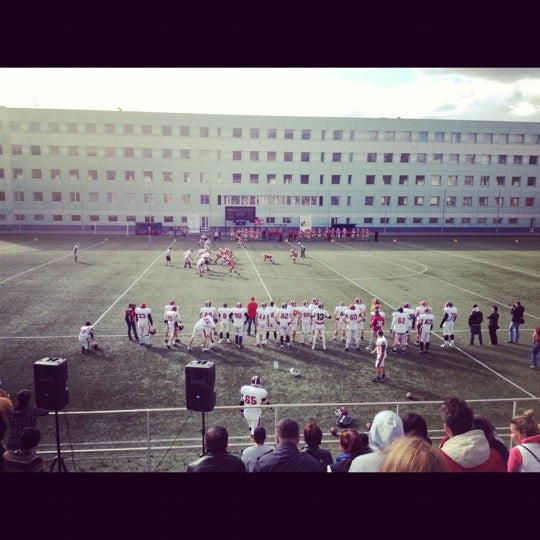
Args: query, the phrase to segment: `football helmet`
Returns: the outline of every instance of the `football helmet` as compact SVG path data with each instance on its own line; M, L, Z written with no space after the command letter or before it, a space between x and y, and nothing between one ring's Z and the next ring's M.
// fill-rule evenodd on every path
M295 307L297 306L297 302L295 300L291 300L290 303L291 306Z
M355 298L354 301L354 303L359 304L361 303L361 299L359 298Z
M410 306L410 304L408 303L404 303L403 306L405 308L409 308Z
M287 308L287 304L284 302L283 304L282 302L281 308L283 309Z
M425 313L430 314L431 312L431 308L428 306L426 306L424 310Z
M308 302L309 301L305 300L302 302L303 306L308 306Z
M324 304L320 303L319 305L318 303L318 308L322 308L320 309L324 308Z
M239 301L236 305L237 308L242 308L242 303L240 302Z
M350 310L355 310L355 305L353 304L352 303L349 307Z
M318 303L318 299L317 297L313 297L312 302L313 304L317 305Z
M172 311L177 311L177 306L172 306Z
M424 300L423 299L420 303L421 306L427 306L427 302Z
M297 368L292 367L289 371L290 375L292 375L294 377L298 377L300 376L300 372Z
M149 330L149 332L151 335L155 335L157 331L155 331L157 330L153 328Z
M260 376L256 375L251 378L251 385L254 386L261 386L262 382Z
M266 308L267 306L267 305L264 301L261 305L261 308Z
M211 307L211 301L207 300L205 303L205 307Z

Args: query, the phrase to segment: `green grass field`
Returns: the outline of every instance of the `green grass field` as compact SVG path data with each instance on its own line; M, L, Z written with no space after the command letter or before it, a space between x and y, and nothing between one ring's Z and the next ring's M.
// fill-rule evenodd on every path
M0 334L2 388L14 396L20 388L34 389L33 362L48 356L67 358L70 404L60 413L62 446L68 469L78 471L146 471L146 453L113 451L144 445L148 425L157 450L153 451L152 470L180 471L197 456L201 446L201 413L178 411L118 413L70 414L85 411L185 408L185 367L192 359L203 358L215 361L217 407L230 406L206 414L206 425L224 424L229 430L233 452L250 443L246 423L238 412L239 388L259 373L277 412L265 411L263 420L269 434L273 434L273 418L291 415L302 424L314 418L325 431L325 447L337 451L337 443L327 433L335 421L335 404L375 403L365 407L349 407L359 430L388 402L404 401L408 391L416 398L399 409L423 413L431 430L441 429L437 405L421 405L417 402L441 400L452 394L467 399L529 398L519 406L533 407L539 416L540 375L529 367L531 335L540 318L540 255L538 237L381 237L379 242L308 242L305 258L292 263L287 242L247 243L244 250L225 237L215 245L233 247L239 263L240 277L229 277L227 270L216 265L200 279L194 270L184 269L182 253L188 248L198 249L197 239L148 238L135 236L5 234L0 236L0 279L3 319ZM271 344L264 349L256 348L254 338L245 336L243 351L226 344L211 352L187 351L185 346L205 300L210 299L215 306L248 301L251 295L258 301L297 302L317 296L330 313L341 300L348 304L360 296L369 308L373 296L382 300L388 329L392 312L406 301L414 307L424 298L432 307L436 321L429 354L421 356L413 345L405 355L390 353L386 366L388 380L383 384L373 384L374 358L364 349L345 352L342 341L332 341L333 321L326 323L327 350L294 344L290 351ZM151 307L158 332L150 349L127 340L124 311L128 303L144 303ZM495 303L501 313L498 348L488 345L487 319L483 326L484 346L470 346L467 319L473 303L478 303L486 318ZM162 310L172 298L179 304L183 323L182 345L169 352L163 340ZM457 305L456 349L441 349L442 333L438 326L447 300ZM520 299L526 308L520 345L506 344L510 305ZM87 320L94 323L101 350L82 356L77 338L79 328ZM507 403L473 408L491 418L496 426L506 426L513 412ZM53 416L38 421L44 447L54 456L55 436ZM109 456L70 454L70 447L111 448ZM80 262L74 263L71 250L76 240L81 242ZM172 243L173 267L165 267L164 251ZM272 253L276 264L262 263L265 250ZM166 452L181 441L190 449ZM289 368L298 367L302 377L290 377ZM325 402L329 406L292 406Z

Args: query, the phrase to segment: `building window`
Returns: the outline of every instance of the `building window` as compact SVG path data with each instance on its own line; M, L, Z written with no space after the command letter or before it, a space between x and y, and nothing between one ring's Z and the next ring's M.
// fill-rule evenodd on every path
M240 151L233 151L233 160L237 161L238 160L242 160L242 152Z
M233 138L241 138L242 136L242 128L233 128Z
M60 192L52 192L52 202L61 202L62 200L62 193Z
M527 186L532 187L536 186L536 177L528 177L527 180Z
M183 159L190 159L190 150L188 149L181 149L180 152L180 158Z
M406 218L402 217L397 217L396 219L396 223L399 224L406 224Z
M81 201L80 196L80 192L70 192L70 202L74 203L78 203Z
M427 142L428 140L428 132L426 131L419 131L418 133L417 140L420 142Z
M381 224L388 224L389 222L389 218L387 217L383 217L379 218L380 225Z
M147 136L152 135L152 126L150 125L142 125L142 135Z
M320 157L320 161L323 162L325 161L325 153L323 152L321 152Z
M190 137L190 127L188 126L180 126L180 136Z
M49 122L48 125L48 131L52 133L59 133L59 123L57 122Z
M251 128L250 131L250 138L253 139L259 139L260 135L260 130L257 128Z
M475 154L466 154L466 163L469 164L475 164Z
M468 132L467 135L466 142L469 143L476 143L477 138L477 134L476 133Z
M15 180L22 180L23 178L23 169L18 168L14 168L13 170L13 174L12 175Z
M24 192L20 191L14 191L14 200L17 202L24 202Z
M304 162L309 162L310 160L310 153L308 152L301 152L301 161Z
M400 175L399 178L399 184L402 185L408 185L408 175Z
M277 137L277 130L273 128L269 128L267 131L267 138L270 139L276 139Z
M114 147L106 147L105 150L105 157L112 158L116 157L116 148ZM143 157L147 157L148 156L144 156L144 149L143 151Z
M384 206L389 206L391 201L391 196L381 196L381 205Z
M182 172L181 175L182 173L183 182L186 183L190 183L191 181L191 177L190 172Z
M433 154L433 163L436 164L442 164L443 158L443 154L438 153L434 153L436 154Z
M116 203L118 200L118 194L114 192L111 192L107 193L107 203L112 204Z
M97 157L97 147L93 146L89 146L88 148L87 146L87 157Z
M506 133L502 133L498 135L498 141L497 139L498 144L508 144L508 134Z
M416 175L415 181L415 185L420 186L424 186L425 184L425 176L423 175Z
M68 146L68 156L78 156L79 154L79 150L77 146Z
M350 173L348 176L348 185L351 185L352 183L352 176Z
M172 157L172 149L168 148L163 148L162 151L162 158L167 159L173 158Z
M445 218L445 223L448 224L454 224L455 222L455 218L453 217L448 217L450 218Z
M464 196L463 199L462 206L467 207L471 207L472 205L472 197L470 196Z
M54 180L60 180L61 176L61 172L60 169L52 169L51 172L51 179Z
M456 197L454 196L447 196L446 199L446 206L453 207L457 206L456 205Z
M393 153L384 153L384 162L387 163L391 163L393 160Z
M504 186L505 182L505 177L503 176L497 176L496 178L496 182L497 186Z
M392 177L391 175L383 175L383 184L386 185L391 185L391 181Z
M441 176L439 175L432 175L431 180L431 185L434 186L440 186L441 184Z
M343 130L333 130L333 140L342 140L343 136Z
M351 206L352 198L351 196L347 196L346 203L347 206Z
M292 184L292 175L290 174L285 174L283 177L283 183L284 185L288 185Z
M479 206L485 207L488 206L488 197L479 197Z
M431 196L430 199L430 206L439 206L440 201L440 197L438 196Z
M471 218L469 217L462 217L461 220L461 224L470 224L471 222Z
M210 202L210 196L207 194L201 194L200 197L200 204L203 205L208 205Z
M276 183L276 174L267 174L267 184L271 184L275 185Z
M407 206L407 196L399 196L397 200L398 200L398 206Z
M77 133L78 131L78 127L76 123L67 123L67 132L70 133Z
M133 135L134 133L134 126L131 124L124 124L123 127L123 131L124 135Z
M525 202L525 206L528 207L533 207L535 204L535 198L533 197L526 197Z
M150 148L143 148L142 151L142 157L145 158L152 158L152 149ZM114 156L109 156L112 157Z
M473 186L474 182L474 177L469 175L465 175L467 176L464 176L464 185L467 186Z
M43 202L43 192L33 192L33 201L36 202ZM5 201L5 195L3 191L2 193L4 196L3 200Z
M105 134L115 134L116 130L115 129L115 124L107 123L104 126L104 127Z
M172 171L163 171L163 181L166 182L172 182L173 178L172 177L173 174Z
M371 185L375 184L375 175L367 175L366 178L366 185Z
M338 196L331 196L331 206L339 206L340 202L340 197Z
M135 204L136 200L136 194L134 193L129 192L124 194L125 202L128 204ZM130 221L128 218L127 221Z
M98 203L99 201L99 193L97 192L91 192L87 195L89 195L89 202L92 203Z
M506 165L507 161L507 155L498 155L498 164L501 165Z
M404 141L411 141L411 131L401 131L399 134L399 140Z
M364 205L367 206L373 206L374 197L372 196L365 196L364 201Z
M258 184L259 182L259 174L250 174L250 184Z
M427 155L426 153L418 153L417 156L417 163L426 163Z
M449 154L449 164L459 164L459 154Z
M294 131L293 129L285 129L284 136L285 139L293 139Z
M408 153L401 153L400 156L400 162L403 163L409 163L410 158L410 154Z
M259 161L259 152L257 151L250 151L250 160L253 161Z
M42 179L42 170L40 169L32 169L32 179Z
M512 177L512 181L511 185L515 187L520 186L521 182L521 177L517 176L513 176L515 177Z
M69 172L69 179L72 180L79 180L79 170L77 169L70 169Z
M340 184L340 175L332 175L331 178L331 184Z
M449 177L448 175L448 180L447 185L450 186L457 186L457 175L450 175Z
M116 179L116 171L114 170L107 170L106 173L106 178L111 181Z
M303 129L301 135L302 140L310 140L311 138L311 130L309 129Z
M519 205L519 197L510 197L510 207L518 207Z
M63 220L63 216L59 214L54 214L53 217L53 221L56 222L61 222Z
M162 126L161 131L162 136L171 136L172 134L172 127L168 125L164 125L166 126Z
M300 183L301 185L305 185L309 184L309 175L305 174L301 174L300 177Z
M482 139L481 139L483 143L492 144L493 138L493 134L491 133L483 133L482 135Z
M516 165L522 165L523 160L523 156L521 155L514 155L513 158L513 164Z
M57 145L52 145L54 146L49 146L49 155L53 156L59 156L60 154L60 147Z
M413 217L413 224L421 224L422 222L422 218L420 217Z
M436 217L430 217L429 220L429 224L437 224L439 221L440 220Z
M489 176L481 176L480 179L480 186L489 186Z
M134 148L130 147L125 147L124 150L124 157L134 158Z
M509 218L508 221L509 225L517 225L517 220L518 222L517 218Z
M284 152L284 161L287 162L292 162L293 160L293 153L291 152Z
M363 223L366 225L372 224L373 222L373 218L369 217L365 217L363 220Z
M435 132L435 136L434 138L435 142L444 142L444 132Z
M91 134L95 134L96 132L96 124L94 123L86 123L85 125L85 129L86 133Z
M131 182L135 181L135 171L126 170L125 173L125 181L129 181Z
M415 196L414 201L414 205L417 206L423 206L424 202L424 197L422 196Z
M537 165L538 163L538 156L531 156L533 155L529 156L529 165Z
M31 145L31 155L41 155L41 147L38 145Z
M477 218L477 224L481 224L485 225L487 222L487 218L485 217L481 217Z
M99 222L100 220L99 215L90 215L89 218L91 222Z
M276 152L274 151L271 151L267 152L267 161L276 161Z
M368 153L367 156L367 162L376 162L377 157L377 153Z
M524 134L513 134L512 139L513 139L512 142L515 143L519 144L523 144L524 140Z
M385 135L384 140L387 141L394 141L395 137L395 132L393 131L385 131Z

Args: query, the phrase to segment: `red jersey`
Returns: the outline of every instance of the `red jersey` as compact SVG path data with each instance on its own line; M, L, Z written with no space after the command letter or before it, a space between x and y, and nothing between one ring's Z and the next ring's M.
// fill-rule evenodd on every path
M376 332L379 330L382 330L383 327L385 322L385 318L380 315L375 315L371 318L370 325L372 330Z

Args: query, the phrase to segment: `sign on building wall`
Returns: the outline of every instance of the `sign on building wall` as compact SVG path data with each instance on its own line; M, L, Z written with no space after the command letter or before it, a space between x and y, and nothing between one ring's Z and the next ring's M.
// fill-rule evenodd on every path
M312 216L300 216L300 230L304 231L308 230L311 230L312 226Z

